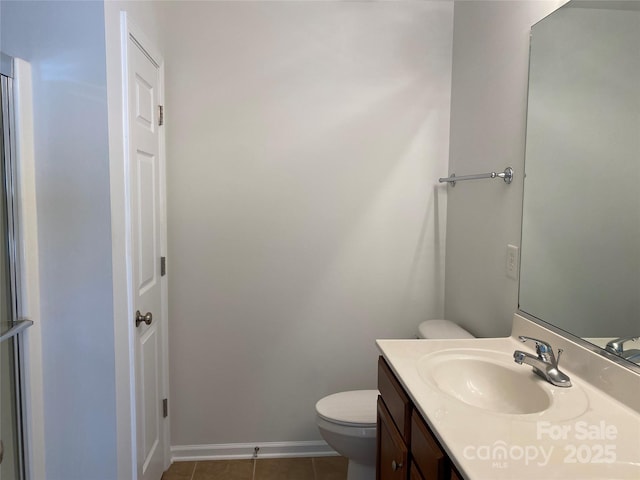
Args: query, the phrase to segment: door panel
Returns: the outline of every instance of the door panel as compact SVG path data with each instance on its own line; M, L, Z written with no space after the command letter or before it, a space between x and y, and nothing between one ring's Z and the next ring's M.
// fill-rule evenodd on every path
M160 415L159 406L157 400L159 396L159 380L155 366L159 363L156 329L148 329L140 338L141 356L141 370L143 375L142 382L143 386L142 395L143 414L145 418L143 437L143 449L145 462L149 462L153 458L155 451L158 447L161 434L158 423L156 420Z
M138 295L142 296L149 290L157 286L157 281L158 235L155 219L156 211L156 187L157 182L156 173L156 163L157 157L150 153L138 150L136 165L138 178L137 191L138 189L137 213L136 217L137 223L138 248L136 253L138 257Z
M135 83L136 119L139 125L147 128L151 132L153 132L155 127L154 120L154 107L155 103L154 98L154 89L143 77L136 75Z

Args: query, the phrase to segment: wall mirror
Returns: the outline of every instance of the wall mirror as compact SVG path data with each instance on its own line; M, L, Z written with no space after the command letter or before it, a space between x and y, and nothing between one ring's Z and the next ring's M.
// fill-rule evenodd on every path
M612 339L640 336L640 1L592 1L572 0L532 27L531 39L519 301L520 311L600 347L605 347ZM640 362L640 340L626 342L623 347L625 362Z

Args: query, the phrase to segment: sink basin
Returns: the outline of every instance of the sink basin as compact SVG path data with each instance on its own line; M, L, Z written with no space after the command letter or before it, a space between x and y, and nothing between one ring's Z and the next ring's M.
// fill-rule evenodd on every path
M510 414L532 414L546 410L551 406L552 398L548 392L532 374L530 368L524 368L514 363L511 356L501 352L484 350L447 350L423 356L418 362L417 367L422 379L446 394L468 405L495 413Z

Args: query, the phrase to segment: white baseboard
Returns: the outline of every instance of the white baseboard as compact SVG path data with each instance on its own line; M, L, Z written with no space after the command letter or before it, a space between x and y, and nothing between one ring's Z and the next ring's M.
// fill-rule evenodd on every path
M298 442L266 442L226 444L192 445L183 445L171 446L171 461L194 461L240 459L247 459L256 457L255 447L258 447L257 458L279 458L333 456L338 454L323 441L302 441Z

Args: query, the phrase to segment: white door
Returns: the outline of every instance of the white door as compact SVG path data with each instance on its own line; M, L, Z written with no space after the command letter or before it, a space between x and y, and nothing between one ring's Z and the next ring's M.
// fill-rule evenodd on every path
M164 441L163 394L163 351L161 263L162 208L161 199L161 171L159 123L159 96L161 76L159 66L141 45L140 39L134 39L129 35L127 48L128 106L130 197L131 261L133 296L133 310L131 320L135 326L135 350L137 461L138 480L160 480L164 469Z

